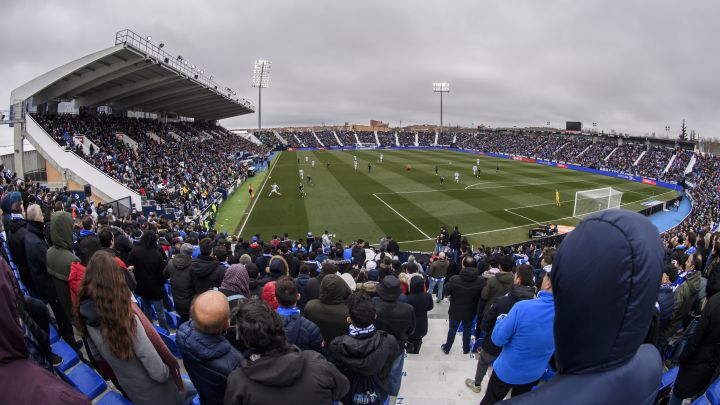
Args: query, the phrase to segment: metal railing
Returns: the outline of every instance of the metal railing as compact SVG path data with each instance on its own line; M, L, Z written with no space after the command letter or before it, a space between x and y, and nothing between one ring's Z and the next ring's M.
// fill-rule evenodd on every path
M238 97L237 95L231 88L222 86L206 75L197 66L193 65L180 55L176 56L171 55L160 47L152 43L147 38L127 29L116 32L115 44L118 45L130 46L139 51L145 53L146 58L154 59L154 62L168 66L187 78L195 81L199 83L210 90L227 99L240 104L250 109L253 109L252 105L246 99Z

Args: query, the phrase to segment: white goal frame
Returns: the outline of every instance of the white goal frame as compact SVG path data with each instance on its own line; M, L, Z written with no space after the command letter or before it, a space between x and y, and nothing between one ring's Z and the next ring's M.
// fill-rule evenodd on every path
M623 192L612 188L613 187L606 187L597 189L576 191L574 203L573 214L574 217L582 216L590 214L594 212L602 211L608 209L620 208L623 194ZM595 204L598 209L593 210L589 210L586 212L578 212L578 201L592 200L597 202Z

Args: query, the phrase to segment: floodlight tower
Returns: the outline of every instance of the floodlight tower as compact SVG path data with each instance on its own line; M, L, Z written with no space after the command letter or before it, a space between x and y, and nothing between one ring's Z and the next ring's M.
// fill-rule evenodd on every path
M258 103L258 131L262 130L261 129L261 92L262 88L267 88L269 85L269 76L271 64L269 60L260 59L255 61L253 75L252 87L257 87L259 92Z
M449 83L443 82L439 83L433 83L433 91L440 94L440 132L442 132L443 126L443 93L448 92L449 94L450 90Z

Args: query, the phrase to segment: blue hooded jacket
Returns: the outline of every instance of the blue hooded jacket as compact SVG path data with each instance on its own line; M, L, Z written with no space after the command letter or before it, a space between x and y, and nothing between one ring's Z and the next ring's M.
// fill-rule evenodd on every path
M536 390L507 400L502 404L554 404L569 403L578 405L633 404L652 404L659 388L662 371L662 361L654 345L643 344L653 315L663 264L663 248L657 229L643 215L621 210L607 210L587 217L562 243L554 261L551 277L555 302L555 316L554 327L557 373L550 381Z

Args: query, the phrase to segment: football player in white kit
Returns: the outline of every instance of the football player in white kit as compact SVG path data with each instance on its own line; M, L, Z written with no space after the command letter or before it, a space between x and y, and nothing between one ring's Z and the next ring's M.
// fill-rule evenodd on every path
M303 169L299 169L299 176L302 181L304 178L304 173Z
M477 169L478 169L476 165L473 165L472 169L473 175L477 177L478 173L477 174Z
M315 168L314 167L315 165L315 161L313 159L311 162L311 167Z
M306 164L308 161L308 156L306 156L304 157Z
M460 183L459 182L460 175L459 172L455 172L454 175L454 179L456 183Z
M354 166L354 170L357 171L358 167L358 162L356 161L355 160L353 164Z
M379 163L382 163L383 161L384 155L381 153L379 157Z
M276 194L282 196L282 194L277 190L279 190L279 186L276 184L272 184L270 194L269 192L268 197L274 194Z

